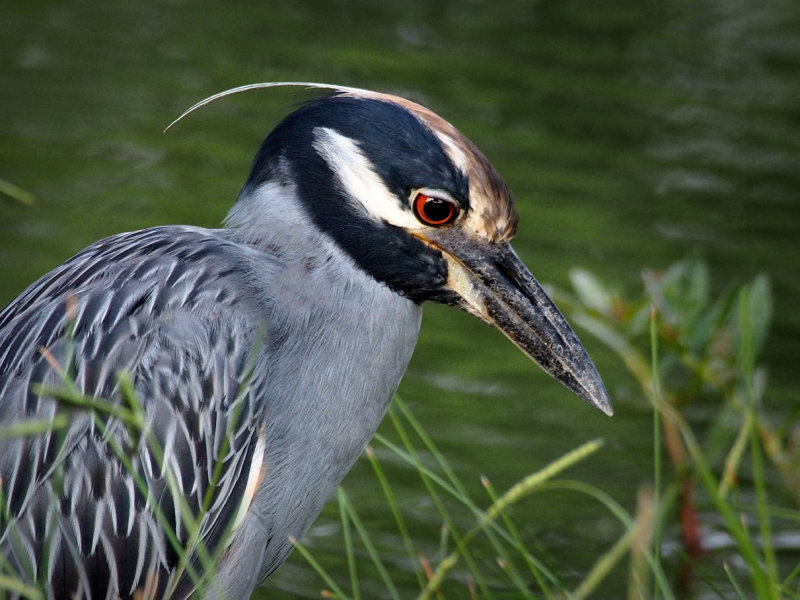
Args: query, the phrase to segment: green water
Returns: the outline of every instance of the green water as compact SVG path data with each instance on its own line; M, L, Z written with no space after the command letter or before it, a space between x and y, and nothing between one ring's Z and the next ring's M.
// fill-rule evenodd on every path
M569 269L581 265L626 290L637 290L642 267L661 268L695 250L708 258L717 291L765 271L772 278L776 320L763 358L770 376L765 410L779 423L797 405L800 267L800 4L796 0L665 2L386 2L142 3L88 0L83 2L6 2L0 9L0 177L34 193L37 201L31 208L0 198L0 301L10 300L30 282L94 240L116 232L172 222L216 227L237 194L258 144L279 118L309 94L295 90L261 91L217 102L162 135L162 128L194 101L223 89L258 80L326 81L393 92L420 100L452 122L480 146L513 188L522 221L515 247L539 280L565 286ZM488 474L499 490L591 437L604 436L607 448L569 474L601 487L632 511L637 488L651 480L651 416L619 362L586 334L582 335L616 402L613 420L591 410L544 376L497 333L452 309L428 306L420 343L400 392L479 498L478 474ZM525 535L536 539L559 570L580 577L621 532L605 511L575 494L527 500L514 514ZM266 586L266 598L317 597L322 584L296 555ZM345 485L375 530L389 522L368 467L359 463ZM398 489L432 555L435 551L440 523L426 520L421 483L398 468ZM328 542L337 515L330 509L308 538L331 565L340 551ZM622 570L595 597L620 598L625 584ZM797 563L800 543L781 551L781 560ZM710 589L698 581L694 594L699 598Z

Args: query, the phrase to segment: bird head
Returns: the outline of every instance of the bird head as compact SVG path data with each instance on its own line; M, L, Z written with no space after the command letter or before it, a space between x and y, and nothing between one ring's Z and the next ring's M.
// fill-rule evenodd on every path
M307 216L345 252L358 267L399 294L419 303L429 300L455 306L498 328L524 353L574 393L609 415L613 413L607 392L592 361L569 324L508 243L517 230L517 217L508 186L476 146L444 119L417 103L395 96L350 88L334 88L336 93L307 103L284 119L262 143L240 199L266 184L285 186L296 194Z

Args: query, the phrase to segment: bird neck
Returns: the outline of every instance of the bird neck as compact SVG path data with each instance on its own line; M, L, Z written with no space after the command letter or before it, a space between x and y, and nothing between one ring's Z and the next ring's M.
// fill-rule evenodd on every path
M287 416L307 411L308 419L319 421L315 416L321 409L325 411L329 432L313 431L307 444L317 446L335 440L337 447L328 449L338 455L334 479L345 474L344 464L354 461L376 429L404 373L416 343L421 319L420 305L397 293L362 269L328 234L320 230L306 214L293 185L271 181L252 189L245 189L227 218L228 236L257 250L250 270L254 288L267 318L267 349L273 369L286 369L278 375L273 374L268 385L285 377L293 382L302 373L303 388L294 399L283 390L276 390L277 402L287 402ZM291 437L297 441L310 434L298 430ZM266 261L278 266L262 267L256 263Z
M270 526L268 554L277 560L265 567L264 576L290 551L289 536L301 537L375 432L403 376L417 340L421 317L420 305L400 295L359 268L339 246L304 216L291 187L269 182L243 194L228 218L228 237L259 251L249 253L253 264L247 269L266 321L263 381L253 382L262 387L267 399L265 430L267 445L264 460L271 472L259 494L261 522ZM270 266L258 266L266 260Z

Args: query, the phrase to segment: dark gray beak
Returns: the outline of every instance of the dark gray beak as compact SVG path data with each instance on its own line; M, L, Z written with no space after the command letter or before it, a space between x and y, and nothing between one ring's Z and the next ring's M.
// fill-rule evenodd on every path
M448 286L459 298L456 305L499 329L528 356L547 372L580 397L608 415L613 413L610 399L599 374L587 352L564 317L509 244L480 243L456 230L440 230L425 240L440 250L448 265Z

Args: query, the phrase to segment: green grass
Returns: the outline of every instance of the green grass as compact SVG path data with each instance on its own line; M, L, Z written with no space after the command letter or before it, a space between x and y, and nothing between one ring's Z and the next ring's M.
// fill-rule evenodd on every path
M578 600L604 594L605 581L626 572L628 600L708 597L768 600L800 599L800 568L781 561L775 545L775 529L800 526L800 448L792 441L793 421L775 427L765 415L766 374L758 362L759 351L766 342L771 313L770 285L762 275L712 298L707 267L698 257L687 258L661 273L645 272L643 293L628 298L582 270L572 273L573 291L551 290L569 318L613 350L638 384L638 400L653 413L653 479L641 483L633 512L603 490L565 477L571 467L603 451L604 440L589 440L501 492L485 476L481 479L483 494L471 493L404 401L396 397L388 412L392 436L378 434L365 454L394 525L391 532L373 530L344 487L335 496L341 528L342 568L330 573L315 556L314 544L297 541L297 551L316 574L321 597L358 600L380 596L395 600L447 598ZM594 563L576 576L574 568L552 561L545 547L519 522L515 507L523 499L554 492L579 496L597 503L617 525L619 536L605 548L597 551ZM127 377L120 378L121 404L82 396L70 382L68 366L54 365L64 381L60 389L38 390L60 400L66 410L89 410L103 435L112 419L124 424L131 447L123 447L107 436L116 457L132 471L131 449L145 443L157 460L163 454L147 428L141 406ZM221 550L209 551L199 538L200 525L210 501L208 497L200 515L184 510L188 543L180 543L174 530L165 532L185 571L200 588L214 585L212 570ZM410 516L392 479L402 470L416 477L427 498L425 519ZM46 581L35 585L11 572L4 557L0 557L0 597L10 594L42 599ZM698 523L711 520L722 525L734 545L721 551L703 550ZM0 432L0 437L38 435L47 428L61 430L68 424L63 411L52 422L23 422ZM690 421L690 407L714 405L717 417L701 428ZM431 548L429 533L420 537L420 520L439 529L438 544ZM678 558L662 556L662 544L668 540L679 547ZM178 502L184 502L174 477L167 472L168 488ZM397 541L387 554L386 537ZM144 481L135 482L147 494ZM9 523L3 503L3 523Z
M444 530L437 554L423 557L406 523L390 481L371 447L367 454L396 525L419 590L415 598L510 598L583 599L601 593L604 580L625 565L628 573L627 598L664 599L704 596L766 600L800 598L800 567L780 568L772 534L777 522L790 527L800 524L798 473L800 449L791 443L792 421L776 429L764 415L765 371L756 361L766 340L771 314L770 282L762 275L745 284L732 285L715 299L711 297L709 271L701 258L691 256L661 273L645 272L642 294L628 299L585 271L572 272L573 291L551 290L569 317L613 350L639 385L640 401L650 404L653 415L653 480L641 485L633 515L603 491L578 481L553 479L571 466L602 448L602 441L588 442L499 494L484 477L487 499L474 500L403 401L397 398L388 414L402 445L379 435L374 442L409 465L417 474L431 500L430 505ZM535 543L527 545L510 509L521 498L556 489L594 497L621 526L623 533L582 575L577 585L567 585L568 575L549 566L547 556ZM374 548L373 538L386 532L349 529L355 510L342 491L337 501L346 503L341 531L348 531L345 549L349 578L345 585L314 560L310 548L300 548L320 577L324 597L356 600L364 596L357 571L366 559L358 550L360 544ZM734 544L723 551L702 550L702 533L695 528L704 521L720 522ZM367 558L375 565L388 597L399 598L392 573L378 553L370 550ZM693 404L717 405L717 415L709 428L693 426L687 415ZM680 548L680 560L663 558L661 548L669 531ZM769 498L777 483L781 499L793 498L794 504L775 506ZM499 571L475 556L496 555ZM470 526L457 516L463 508L472 516ZM408 585L408 574L395 570L393 575ZM703 566L696 573L691 566L699 560Z

